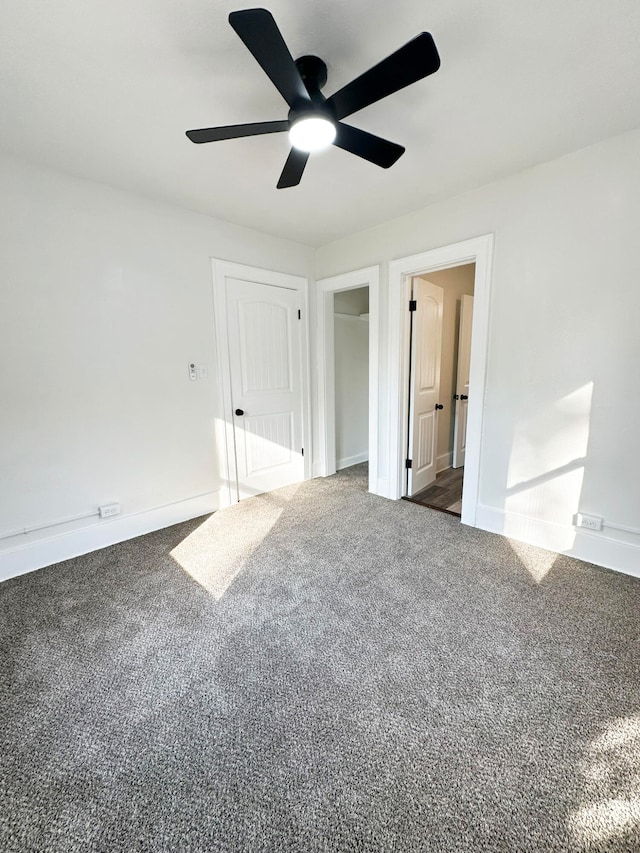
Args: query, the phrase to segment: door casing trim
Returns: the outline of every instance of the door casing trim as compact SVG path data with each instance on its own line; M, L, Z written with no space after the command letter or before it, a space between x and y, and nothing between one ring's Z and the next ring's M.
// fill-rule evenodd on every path
M469 400L467 438L461 521L475 527L479 497L479 486L489 331L491 278L494 234L488 234L389 262L388 315L389 320L388 377L387 413L388 417L388 498L398 499L404 495L404 466L408 435L409 324L411 315L407 309L412 277L469 263L475 263L474 302L472 329L470 385L474 390Z
M301 326L302 422L304 457L304 480L311 479L312 446L309 356L309 279L305 277L259 268L211 257L213 306L217 361L218 396L217 407L220 416L216 417L214 434L221 481L221 506L227 506L237 502L237 469L235 452L227 320L226 278L235 278L250 282L298 291L301 314Z

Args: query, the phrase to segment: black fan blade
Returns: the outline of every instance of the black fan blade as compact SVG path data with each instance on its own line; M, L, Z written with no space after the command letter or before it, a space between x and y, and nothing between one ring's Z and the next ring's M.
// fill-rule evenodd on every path
M387 96L437 71L440 66L440 59L432 36L428 32L423 32L385 59L348 84L327 100L335 108L337 119L342 119Z
M309 152L307 152L292 148L290 152L276 187L279 189L295 186L299 184L304 170L309 157Z
M231 25L291 108L302 101L310 102L310 98L299 72L271 13L267 10L259 8L230 12L229 21Z
M253 123L192 130L186 132L187 137L193 142L198 144L242 137L287 131L289 128L289 123L286 119L282 121Z
M388 168L394 164L405 151L404 147L349 125L339 122L337 126L337 132L333 145L358 156L383 168Z

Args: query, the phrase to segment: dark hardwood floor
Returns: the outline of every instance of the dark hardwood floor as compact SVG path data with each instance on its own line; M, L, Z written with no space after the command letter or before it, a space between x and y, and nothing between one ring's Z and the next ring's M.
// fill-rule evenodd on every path
M438 474L435 482L421 492L406 499L425 506L443 511L460 517L464 468L462 467L456 469L448 468Z

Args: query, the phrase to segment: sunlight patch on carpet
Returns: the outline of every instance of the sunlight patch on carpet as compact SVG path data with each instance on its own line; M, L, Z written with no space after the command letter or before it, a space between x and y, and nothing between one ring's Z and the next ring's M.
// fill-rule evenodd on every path
M604 732L592 741L582 768L584 776L584 791L583 804L570 816L569 825L573 838L587 850L602 849L600 845L623 839L629 832L636 832L640 826L640 714L611 720Z
M510 538L509 545L533 579L539 584L545 578L558 558L558 554L554 552L544 550L540 548Z
M219 511L212 515L170 552L172 558L188 575L211 594L216 600L220 600L235 578L241 571L247 561L261 545L277 523L284 508L295 495L300 486L294 485L250 498Z

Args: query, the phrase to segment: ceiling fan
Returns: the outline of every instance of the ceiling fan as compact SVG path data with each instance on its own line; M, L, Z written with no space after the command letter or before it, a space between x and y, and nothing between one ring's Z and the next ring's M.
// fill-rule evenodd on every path
M342 119L387 96L437 71L440 66L440 59L431 33L423 32L328 98L320 92L327 80L327 65L318 56L306 55L294 61L269 10L257 8L230 12L229 22L290 107L285 120L235 125L186 131L186 135L195 144L249 136L288 131L292 147L277 185L279 189L299 184L310 153L333 144L383 168L391 167L405 151L404 147L344 123Z

